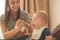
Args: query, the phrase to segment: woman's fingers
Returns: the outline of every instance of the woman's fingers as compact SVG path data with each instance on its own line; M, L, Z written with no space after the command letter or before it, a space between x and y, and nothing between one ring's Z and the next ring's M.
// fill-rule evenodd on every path
M19 19L18 19L16 23L16 28L21 28L23 25L23 21Z
M18 19L16 23L17 26L21 26L23 24L22 20Z

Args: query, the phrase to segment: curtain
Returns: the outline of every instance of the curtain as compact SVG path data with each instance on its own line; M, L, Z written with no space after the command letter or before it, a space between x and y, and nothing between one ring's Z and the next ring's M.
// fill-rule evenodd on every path
M30 13L30 14L32 17L34 13L40 10L44 10L48 12L49 10L49 0L20 0L20 9L25 11L29 13Z

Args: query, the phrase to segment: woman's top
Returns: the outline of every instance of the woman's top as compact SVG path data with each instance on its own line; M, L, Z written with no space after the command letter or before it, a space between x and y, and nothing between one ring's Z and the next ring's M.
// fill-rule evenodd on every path
M31 21L31 16L28 13L24 11L20 11L20 16L22 20L24 20L24 27L28 27L28 25L26 24L27 23ZM6 28L7 27L7 32L15 28L16 20L15 21L10 18L10 17L7 25ZM14 37L11 38L11 39L14 39L14 40L21 37L17 33ZM4 23L4 15L3 15L0 17L0 21L1 23ZM27 22L25 23L25 22Z

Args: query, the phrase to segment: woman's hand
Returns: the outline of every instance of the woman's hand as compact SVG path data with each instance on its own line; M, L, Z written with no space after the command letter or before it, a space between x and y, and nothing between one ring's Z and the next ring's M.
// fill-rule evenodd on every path
M21 29L21 28L23 25L23 21L19 19L18 19L16 23L15 29L16 28Z
M5 28L2 29L4 29L4 33L2 34L4 34L4 38L7 39L9 39L14 36L20 31L21 31L21 28L23 24L23 23L20 19L18 20L17 21L15 27L15 28L10 31L7 32L6 30L7 30L5 26L3 25L1 26Z

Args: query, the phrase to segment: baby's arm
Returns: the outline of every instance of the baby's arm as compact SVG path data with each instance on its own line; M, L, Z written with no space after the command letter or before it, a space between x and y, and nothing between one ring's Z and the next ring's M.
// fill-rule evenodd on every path
M29 40L32 40L31 36Z
M49 36L45 36L45 40L52 40L52 35L47 35Z

